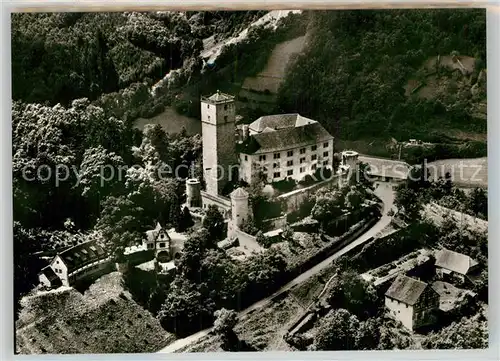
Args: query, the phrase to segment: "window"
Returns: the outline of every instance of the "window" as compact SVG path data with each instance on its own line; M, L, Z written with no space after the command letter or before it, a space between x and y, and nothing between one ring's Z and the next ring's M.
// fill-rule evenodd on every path
M306 172L305 171L305 167L300 167L300 173Z
M317 155L315 154L311 156L311 160L313 160L313 161L317 159Z
M300 158L300 164L304 163L306 159L307 158L304 157Z
M279 168L279 164L280 163L277 162L273 163L273 168Z
M287 173L288 177L289 176L293 175L293 170L288 170Z
M210 114L208 117L208 121L210 121Z
M245 161L249 160L248 159L247 155L245 155L244 158Z
M148 249L151 249L155 246L151 243L148 243L147 246Z
M323 147L326 148L327 148L329 144L330 143L326 142L324 144L323 142Z
M324 157L328 157L328 152L324 152L323 155Z
M313 145L311 148L312 151L316 151L317 149L317 145Z
M159 242L159 247L161 248L165 248L165 244L166 246L165 242L161 242L160 244Z
M300 154L305 154L306 150L305 148L301 148L300 150Z
M224 122L227 122L228 118L228 117L226 114L224 117Z
M288 158L289 157L293 156L293 151L288 151L287 154Z
M274 159L280 159L280 153L275 153L274 155Z
M210 107L210 104L207 104L207 109L211 108Z
M314 163L311 167L311 168L313 171L317 169L317 165L315 164Z
M265 161L266 159L266 155L260 155L259 157L259 161Z
M323 165L328 165L329 161L328 160L324 160L323 163Z
M274 174L274 178L279 178L280 176L280 172L275 172Z

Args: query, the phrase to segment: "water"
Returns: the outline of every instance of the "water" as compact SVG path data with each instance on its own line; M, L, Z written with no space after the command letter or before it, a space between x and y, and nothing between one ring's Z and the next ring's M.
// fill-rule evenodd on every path
M142 130L146 124L160 124L165 131L170 134L177 133L181 131L184 126L188 135L201 134L201 121L197 119L188 117L177 113L176 110L170 107L166 107L163 113L148 119L144 118L140 118L135 121L135 127Z

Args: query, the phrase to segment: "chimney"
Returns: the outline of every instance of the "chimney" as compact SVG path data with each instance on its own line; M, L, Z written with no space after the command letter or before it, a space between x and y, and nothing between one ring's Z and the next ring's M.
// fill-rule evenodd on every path
M248 138L249 132L249 128L248 124L243 124L242 127L242 134L243 140L246 140Z

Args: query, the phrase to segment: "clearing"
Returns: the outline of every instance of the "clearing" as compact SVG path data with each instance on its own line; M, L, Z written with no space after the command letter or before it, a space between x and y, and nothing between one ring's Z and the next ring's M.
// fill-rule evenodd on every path
M121 273L113 272L97 280L83 295L72 288L64 289L60 292L46 292L25 297L21 300L22 308L19 319L16 323L16 352L21 354L56 353L64 354L69 353L123 353L154 352L175 340L175 336L165 331L154 316L134 302L129 292L123 289Z
M306 35L295 38L276 45L272 52L265 68L258 74L254 77L249 77L245 79L242 88L262 92L266 91L276 94L280 85L285 78L287 66L288 66L294 55L299 54L302 52L306 44Z
M481 157L483 158L461 159L447 159L434 161L427 164L427 167L430 173L430 179L435 180L440 177L444 177L447 172L449 172L451 176L451 181L458 186L467 187L475 187L488 188L488 166L487 157Z

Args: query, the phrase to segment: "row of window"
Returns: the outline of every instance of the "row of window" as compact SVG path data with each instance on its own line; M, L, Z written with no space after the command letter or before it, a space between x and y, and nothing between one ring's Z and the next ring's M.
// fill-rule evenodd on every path
M160 242L158 248L166 248L166 243L164 242ZM148 243L147 245L147 249L154 249L154 243Z
M273 177L274 178L280 178L281 176L281 172L274 172ZM287 176L292 176L294 173L293 169L289 169L291 170L287 170ZM306 167L300 167L299 169L299 173L303 173L306 172ZM317 165L315 164L314 163L311 167L311 170L314 171L317 169ZM323 161L323 165L328 165L328 160Z
M288 167L293 166L293 162L292 160L288 160L286 166ZM280 163L279 162L275 162L274 164L273 162L273 168L278 168L280 167ZM306 159L305 156L304 158L300 158L299 163L301 164L305 163ZM328 159L326 159L323 161L323 165L328 165ZM316 154L315 156L314 154L311 158L312 161L316 160L317 158ZM327 157L327 153L326 151L324 156Z
M259 161L265 161L266 159L266 155L260 155L259 157ZM280 153L275 153L274 155L274 159L280 159ZM312 156L311 154L311 160L313 161L317 159L317 154L313 154ZM328 157L329 153L330 152L327 151L323 152L323 157ZM300 157L300 163L304 163L306 161L306 157L302 157L301 159ZM288 160L287 163L288 167L289 166L293 165L293 160ZM246 155L245 156L245 160L247 160L248 159ZM287 155L289 156L292 156L293 154L291 155ZM293 153L293 151L291 151L288 153L292 152Z

